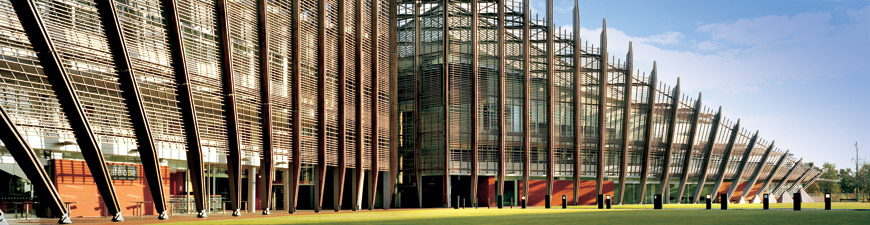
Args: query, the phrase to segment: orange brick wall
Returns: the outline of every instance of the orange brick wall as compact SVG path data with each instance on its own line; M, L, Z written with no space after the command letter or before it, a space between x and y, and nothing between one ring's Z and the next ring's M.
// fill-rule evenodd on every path
M78 202L71 205L70 217L80 217L101 216L107 213L102 204L102 199L90 173L86 165L85 161L77 160L54 159L52 163L54 176L54 180L61 198L65 202ZM110 163L112 165L118 165L137 166L139 178L136 180L112 180L123 216L133 216L137 201L153 201L141 165L136 164L118 163ZM165 199L169 199L169 168L165 166L161 166L161 170L163 182ZM143 212L147 215L156 215L153 203L148 203L144 205Z
M553 207L561 206L561 196L564 195L568 198L567 205L573 205L573 185L574 181L566 180L555 180L553 186L553 194L551 203ZM545 206L546 188L546 180L530 180L528 205L533 206ZM579 193L579 198L578 199L579 205L592 205L596 204L597 195L596 194L596 181L580 181ZM613 196L614 189L614 185L613 181L605 181L603 186L604 194ZM521 197L524 183L521 179L519 180L517 189Z

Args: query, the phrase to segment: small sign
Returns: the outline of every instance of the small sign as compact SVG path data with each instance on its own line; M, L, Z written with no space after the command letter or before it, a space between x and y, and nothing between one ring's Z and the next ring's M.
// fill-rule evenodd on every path
M110 175L113 180L137 180L139 176L138 175L138 166L114 165L107 165Z

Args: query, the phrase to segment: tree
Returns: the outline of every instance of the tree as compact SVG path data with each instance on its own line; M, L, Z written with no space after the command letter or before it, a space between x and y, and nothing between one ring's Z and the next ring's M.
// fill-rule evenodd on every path
M863 199L867 199L870 194L870 163L864 163L860 168L858 172L856 173L855 184L860 190L862 192L861 196Z
M823 173L820 178L820 181L815 182L814 184L807 188L806 192L815 193L840 193L840 182L839 184L840 175L837 170L835 165L832 163L823 163Z
M839 171L840 183L840 190L847 193L852 193L855 191L856 185L856 180L855 175L852 170L851 168L846 168L844 169L840 169Z

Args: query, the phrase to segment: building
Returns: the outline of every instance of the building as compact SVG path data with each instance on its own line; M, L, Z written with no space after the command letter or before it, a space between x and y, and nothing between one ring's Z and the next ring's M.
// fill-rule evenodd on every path
M532 18L527 1L439 0L125 0L54 1L50 0L0 0L2 57L0 67L0 141L0 179L9 184L0 190L0 201L32 204L38 216L61 218L108 215L119 221L141 206L145 214L167 218L170 213L192 213L202 217L220 211L281 211L405 207L448 207L461 202L466 205L518 204L523 197L532 205L545 205L562 195L571 196L569 204L594 204L597 196L612 195L619 204L647 203L658 193L672 202L697 202L702 195L726 192L734 199L751 198L760 193L784 193L816 180L822 171L785 152L712 109L670 87L656 81L655 67L649 75L634 72L630 50L623 63L607 53L606 32L597 47L580 42L577 28L571 33L557 32L552 23L552 1L545 19ZM4 212L18 209L2 203Z
M702 105L700 93L696 100L680 92L679 82L673 87L657 82L655 65L649 75L634 68L631 49L622 61L607 51L606 23L597 47L579 39L579 10L575 6L573 33L553 25L553 2L548 0L544 19L531 14L528 0L505 0L426 1L408 0L397 2L397 62L399 134L396 205L406 207L449 207L453 204L503 206L528 200L529 205L561 205L561 196L568 197L568 204L596 204L604 196L612 196L616 204L652 203L654 195L661 194L666 204L698 202L706 194L727 193L735 201L756 199L759 193L780 193L815 179L822 172L774 146L773 140L763 139L740 124L723 116L721 110Z

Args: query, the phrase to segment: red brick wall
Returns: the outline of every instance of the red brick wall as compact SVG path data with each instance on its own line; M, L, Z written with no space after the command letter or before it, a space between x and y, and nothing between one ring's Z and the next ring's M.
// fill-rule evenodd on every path
M63 202L78 202L71 205L70 213L71 217L77 217L100 216L107 213L102 205L102 199L90 173L84 161L78 160L56 159L52 161L54 176L54 181ZM136 164L116 163L107 163L113 165L118 165L137 166L139 178L136 180L113 180L114 188L122 211L122 215L129 216L133 215L137 201L153 201L141 165ZM169 195L169 168L161 165L161 170L163 181L165 198L168 199ZM143 212L147 215L156 215L153 203L144 204Z
M566 180L555 180L553 186L552 206L561 206L561 196L566 195L568 205L573 205L573 185L574 181ZM546 180L530 180L528 205L533 206L545 206L546 188ZM580 181L579 194L578 192L579 198L578 199L579 205L592 205L596 204L596 181ZM613 196L614 186L613 181L605 181L603 186L604 194ZM521 197L522 195L524 182L520 179L517 189Z

